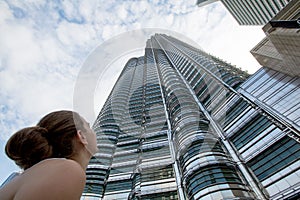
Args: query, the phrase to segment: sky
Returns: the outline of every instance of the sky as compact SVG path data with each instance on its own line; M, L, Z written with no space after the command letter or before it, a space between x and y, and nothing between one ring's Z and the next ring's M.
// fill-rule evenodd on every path
M196 0L179 1L175 0L113 0L61 1L55 0L49 1L29 0L25 1L3 0L0 3L0 144L0 185L13 171L19 171L18 167L5 156L4 149L5 143L14 132L25 127L35 125L41 117L52 111L64 109L74 110L74 93L78 76L93 53L103 46L108 41L119 42L118 37L131 31L149 29L172 31L184 36L207 52L220 58L252 74L261 67L249 52L265 36L260 26L240 26L220 2L201 7L196 7ZM142 56L143 52L140 48L135 51L129 50L114 58L109 65L101 66L101 60L97 64L102 70L102 74L98 77L96 89L93 95L93 104L94 114L99 112L119 74L129 58ZM89 122L94 123L92 116Z

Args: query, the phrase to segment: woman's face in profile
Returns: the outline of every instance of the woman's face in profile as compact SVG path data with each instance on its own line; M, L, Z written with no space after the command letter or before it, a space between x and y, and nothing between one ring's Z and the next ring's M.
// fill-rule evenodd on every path
M88 144L87 143L87 147L90 152L90 153L94 155L97 151L98 153L97 142L96 135L94 131L90 128L90 124L87 122L86 121L86 120L82 118L85 130L84 132L86 136Z

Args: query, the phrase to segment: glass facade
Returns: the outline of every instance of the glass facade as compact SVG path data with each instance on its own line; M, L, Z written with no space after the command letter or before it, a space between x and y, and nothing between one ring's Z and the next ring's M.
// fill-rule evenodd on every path
M260 1L254 0L241 1L233 0L221 0L221 1L227 9L233 16L240 25L265 25L270 20L281 10L292 0L258 0ZM210 3L217 1L218 0L198 0L197 3L198 6L204 6Z
M290 199L286 196L295 196L291 199L295 199L299 198L299 190L297 189L299 182L300 174L299 150L300 132L300 81L299 77L293 77L271 69L263 67L248 79L240 88L240 92L249 98L255 100L256 104L265 111L263 114L270 124L268 126L261 124L262 129L251 141L239 150L241 154L247 162L248 165L272 198L274 199Z
M91 161L87 170L87 182L82 199L270 199L293 198L299 194L299 147L299 131L296 126L299 121L298 79L291 80L285 75L263 68L251 76L221 60L172 37L161 34L156 34L147 41L144 57L133 58L128 61L93 126L96 133L100 151ZM278 187L281 183L286 187ZM292 102L288 98L296 100Z
M240 25L265 25L270 20L283 8L287 5L290 0L258 0L260 1L254 0L243 1L229 0L221 0L224 5L237 21Z

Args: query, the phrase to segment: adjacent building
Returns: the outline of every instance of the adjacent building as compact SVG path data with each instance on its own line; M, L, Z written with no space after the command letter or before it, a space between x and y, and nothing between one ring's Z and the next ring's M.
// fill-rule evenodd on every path
M202 6L209 5L207 4L213 3L219 0L197 0L197 4L199 7Z
M270 20L282 9L287 5L290 0L250 0L244 1L240 0L221 0L221 1L227 9L232 15L240 25L265 25ZM216 1L216 0L212 1L198 0L197 3L198 6L203 6Z
M0 186L0 188L7 184L11 181L16 177L20 175L22 172L15 172L11 173L8 177Z
M252 55L256 58L258 62L262 65L287 74L291 76L300 76L300 10L300 0L293 0L273 18L263 27L266 37L258 44L251 50Z
M162 34L156 34L147 41L144 56L130 59L126 64L93 126L96 133L100 151L91 161L87 170L87 182L82 199L158 199L296 199L300 198L300 87L300 79L263 67L252 76L225 62L175 38Z

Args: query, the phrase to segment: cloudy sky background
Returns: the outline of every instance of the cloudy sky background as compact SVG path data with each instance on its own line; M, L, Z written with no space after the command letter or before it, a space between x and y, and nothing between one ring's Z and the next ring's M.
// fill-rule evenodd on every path
M222 4L218 2L201 8L196 6L196 0L177 1L157 0L114 0L106 1L102 0L74 1L47 1L29 0L25 2L9 0L0 2L0 136L0 184L14 171L18 171L18 167L5 156L4 149L5 144L10 135L22 127L34 125L44 115L54 110L65 109L73 109L73 92L77 76L88 55L104 42L124 32L138 29L149 28L165 29L177 32L194 41L206 51L251 73L255 72L260 66L249 52L265 35L259 26L239 26ZM98 113L127 59L133 56L142 56L142 52L137 55L133 52L128 52L106 69L104 76L100 77L98 91L95 95L95 113Z

